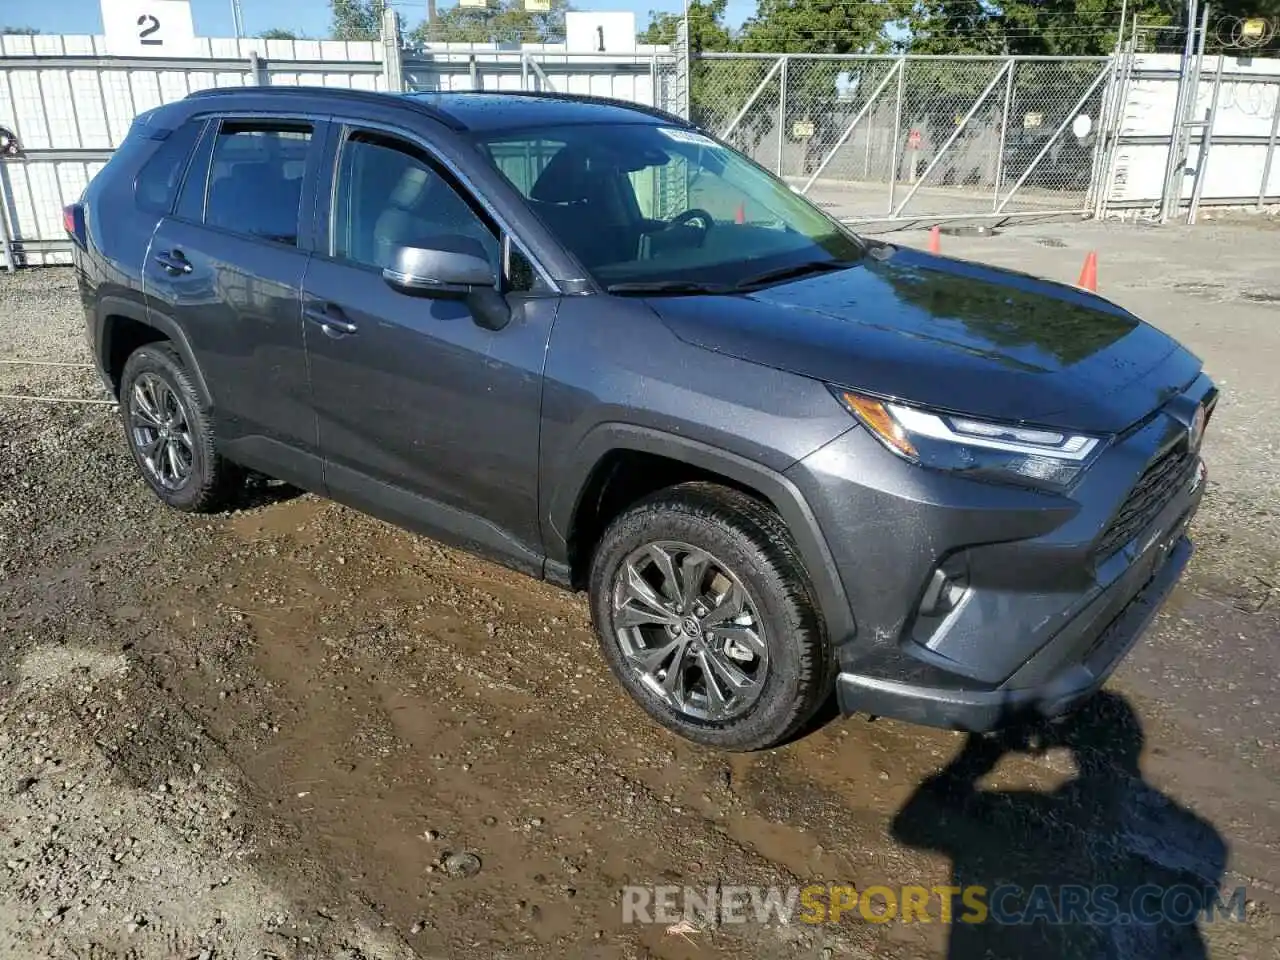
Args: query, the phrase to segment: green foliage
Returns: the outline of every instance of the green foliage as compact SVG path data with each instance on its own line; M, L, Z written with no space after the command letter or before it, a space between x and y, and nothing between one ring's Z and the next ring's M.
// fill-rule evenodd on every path
M906 47L913 54L953 54L1081 56L1106 55L1114 50L1120 25L1118 0L1010 0L996 5L977 0L923 0L915 5L906 19L910 32ZM1176 22L1183 5L1170 0L1133 0L1127 5L1129 23L1136 13L1143 23L1152 25Z
M904 16L910 7L908 0L887 0L877 3L851 3L846 0L759 0L756 14L743 25L740 49L752 52L823 53L828 54L883 52L893 44L885 32L885 25Z
M387 4L387 0L330 0L333 20L331 30L331 37L336 40L357 41L379 40L381 34L382 17Z
M419 44L438 42L502 43L534 43L557 42L564 38L564 13L569 7L567 0L551 0L551 9L546 12L531 12L525 9L523 0L491 0L487 7L479 8L453 6L444 11L434 25L424 22L409 34L409 41Z
M297 34L289 30L278 28L273 28L262 32L259 36L260 39L269 40L295 40L299 39Z
M39 30L35 28L27 26L0 26L0 35L36 35L41 34Z
M733 46L731 34L724 22L727 0L692 0L689 5L690 47L693 52L714 52L730 50ZM675 44L683 14L651 11L649 26L636 38L642 44Z

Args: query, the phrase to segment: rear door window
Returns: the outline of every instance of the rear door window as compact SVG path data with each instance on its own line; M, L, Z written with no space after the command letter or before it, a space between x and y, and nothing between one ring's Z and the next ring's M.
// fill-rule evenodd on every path
M193 120L172 131L162 140L149 160L144 164L136 179L136 196L139 207L152 213L167 214L171 211L192 151L204 126L204 120Z
M204 220L207 225L277 243L297 246L303 181L314 132L313 125L305 123L266 121L224 121L220 126L213 148L208 181Z

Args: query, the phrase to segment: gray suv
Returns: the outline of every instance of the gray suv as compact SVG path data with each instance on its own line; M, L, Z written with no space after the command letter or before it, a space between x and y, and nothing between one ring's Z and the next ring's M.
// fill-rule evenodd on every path
M834 692L842 709L973 731L1065 711L1098 688L1135 641L1188 562L1186 528L1204 489L1199 443L1217 395L1196 358L1167 336L1099 296L1028 276L861 239L725 144L678 118L631 104L555 95L468 93L397 96L335 89L209 89L138 117L125 144L65 216L76 254L90 343L143 478L163 501L184 511L215 510L232 501L250 471L288 482L588 595L602 651L621 683L651 716L686 738L728 750L760 749L794 736Z

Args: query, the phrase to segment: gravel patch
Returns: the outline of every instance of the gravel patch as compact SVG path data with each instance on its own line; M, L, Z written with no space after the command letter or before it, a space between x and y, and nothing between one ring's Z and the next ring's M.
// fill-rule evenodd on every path
M959 734L854 719L821 726L791 746L736 758L684 745L657 728L619 690L600 660L583 600L314 497L275 487L250 490L240 510L198 518L162 508L137 476L112 408L0 401L0 919L0 957L90 960L290 959L383 960L450 956L640 958L670 957L873 958L944 955L947 931L938 924L728 925L707 917L676 931L620 923L620 889L625 883L686 885L839 883L940 885L952 881L947 858L893 841L890 827L915 790L962 746ZM1254 960L1275 952L1280 823L1273 805L1278 751L1256 688L1275 691L1260 653L1280 633L1252 573L1276 558L1266 502L1244 505L1267 467L1212 472L1203 560L1187 583L1187 603L1164 619L1148 643L1169 660L1149 662L1134 695L1146 726L1145 777L1221 831L1233 857L1223 880L1251 887L1250 921L1205 930L1209 955ZM72 271L51 269L0 277L0 355L82 362L85 354ZM91 370L0 367L0 391L102 397ZM1077 769L1060 755L1004 761L993 779L1049 792ZM1232 714L1187 721L1164 705L1208 713L1204 688L1218 679L1212 703ZM1242 444L1250 410L1243 399L1220 414ZM1116 847L1079 817L1090 857ZM1244 393L1268 389L1241 362ZM1074 813L1056 808L1040 828L1051 832ZM999 868L1038 858L1037 850L1015 850ZM1206 641L1205 610L1228 628ZM1184 674L1204 662L1219 670L1207 680Z

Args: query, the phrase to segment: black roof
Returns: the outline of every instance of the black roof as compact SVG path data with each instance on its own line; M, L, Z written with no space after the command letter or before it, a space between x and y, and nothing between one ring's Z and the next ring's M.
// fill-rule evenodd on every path
M468 129L479 131L521 127L607 123L664 123L687 126L687 121L659 109L623 100L549 92L507 91L457 91L453 92L420 92L408 94L406 98L428 105L456 119Z
M502 91L417 92L403 95L356 89L309 86L214 87L194 92L187 99L236 96L247 97L333 99L383 105L390 103L409 105L455 130L488 131L537 126L606 123L665 123L688 127L687 121L659 109L622 100L550 92Z

